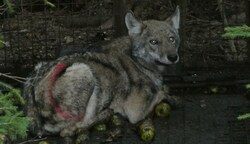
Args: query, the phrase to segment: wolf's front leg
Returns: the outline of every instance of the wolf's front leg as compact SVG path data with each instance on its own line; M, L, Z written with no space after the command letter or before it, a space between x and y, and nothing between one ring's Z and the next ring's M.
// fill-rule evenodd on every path
M166 97L165 100L174 108L179 108L183 106L183 103L180 97L172 95L167 94L165 97Z
M104 121L108 119L113 113L113 111L109 109L106 109L104 110L95 116L91 121L87 122L86 122L83 120L76 123L72 126L71 124L69 127L67 127L61 131L60 136L64 137L66 136L70 136L74 134L77 129L80 129L87 130L94 125L101 121Z
M183 103L180 97L175 96L173 95L169 95L169 88L166 84L165 86L164 84L163 89L162 91L165 96L165 99L172 107L177 108L182 107Z

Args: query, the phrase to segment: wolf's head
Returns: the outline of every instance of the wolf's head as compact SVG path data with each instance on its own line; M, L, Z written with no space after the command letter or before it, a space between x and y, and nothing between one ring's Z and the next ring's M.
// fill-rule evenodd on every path
M179 61L178 49L180 44L180 40L178 32L179 26L180 14L178 5L173 15L168 18L164 21L150 20L141 22L137 20L131 12L128 12L125 17L125 21L131 41L132 45L132 55L142 59L149 63L159 65L173 64Z

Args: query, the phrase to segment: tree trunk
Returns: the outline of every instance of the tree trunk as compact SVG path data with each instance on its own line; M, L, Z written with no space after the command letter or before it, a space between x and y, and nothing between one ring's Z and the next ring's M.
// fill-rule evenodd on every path
M186 20L187 10L188 0L178 0L177 3L180 7L180 28L179 33L181 41L179 52L180 54L180 61L179 63L175 65L175 74L177 75L181 75L183 73L184 65L182 57L182 49L185 49L185 45L186 33L185 34Z
M179 0L178 3L178 4L180 7L180 31L179 31L181 39L181 47L185 47L185 43L184 45L185 39L185 27L186 21L187 5L187 0Z
M125 24L125 18L124 18L127 11L126 0L113 0L113 10L114 22L115 36L118 37L122 36L127 34L127 30Z

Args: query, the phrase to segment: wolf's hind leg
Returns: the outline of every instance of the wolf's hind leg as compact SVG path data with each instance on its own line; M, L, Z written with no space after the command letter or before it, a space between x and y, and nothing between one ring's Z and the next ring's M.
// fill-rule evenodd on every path
M55 124L46 123L44 126L44 128L47 132L48 131L52 133L56 133L59 132L65 128L65 127L69 127L74 125L75 122L73 121L62 121L60 122L59 122Z
M113 113L113 111L109 109L106 109L104 110L98 114L92 119L92 121L86 123L84 120L78 122L73 125L71 125L68 127L67 127L61 131L60 136L64 137L67 136L72 136L77 129L80 129L87 130L94 125L101 121L104 121L108 119Z

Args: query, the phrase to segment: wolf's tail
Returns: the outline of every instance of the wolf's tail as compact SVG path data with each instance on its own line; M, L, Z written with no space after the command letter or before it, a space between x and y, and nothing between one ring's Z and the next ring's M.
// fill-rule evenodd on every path
M29 76L27 79L27 80L24 85L23 92L23 96L26 103L24 109L24 113L26 117L32 118L32 122L31 120L29 127L29 131L33 134L39 135L41 133L42 129L41 120L39 116L39 112L37 108L37 104L35 101L35 97L34 88L37 84L37 82L41 79L42 75L45 71L47 71L46 65L48 65L48 63L44 63L44 62L38 64L35 69Z

